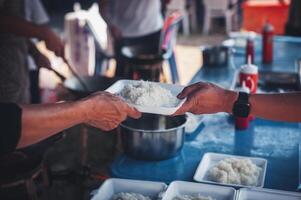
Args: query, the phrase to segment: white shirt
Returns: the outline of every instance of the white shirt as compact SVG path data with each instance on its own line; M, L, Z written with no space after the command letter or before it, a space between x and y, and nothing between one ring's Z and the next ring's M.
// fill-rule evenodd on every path
M27 21L32 22L36 24L45 24L49 22L49 17L46 12L43 6L40 1L41 0L25 0L25 17ZM28 65L30 70L36 70L37 68L37 67L32 57L29 54L28 59ZM38 42L34 39L31 40L35 43Z
M108 8L108 20L110 20L112 24L121 30L123 37L137 37L147 35L155 32L161 29L163 25L163 18L161 14L161 0L110 0Z
M33 22L37 24L45 24L49 22L49 18L43 6L40 1L41 0L25 0L25 17L27 21Z

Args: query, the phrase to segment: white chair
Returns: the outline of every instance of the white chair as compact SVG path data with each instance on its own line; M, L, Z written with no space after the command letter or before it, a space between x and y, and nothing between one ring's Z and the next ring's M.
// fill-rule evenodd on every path
M236 6L234 6L231 8L229 8L229 4L231 3L232 5L236 4L237 0L203 0L203 2L205 10L204 21L203 34L208 34L210 29L211 23L211 19L218 17L225 17L226 23L226 31L227 33L231 32L232 28L232 18L236 12L235 13Z

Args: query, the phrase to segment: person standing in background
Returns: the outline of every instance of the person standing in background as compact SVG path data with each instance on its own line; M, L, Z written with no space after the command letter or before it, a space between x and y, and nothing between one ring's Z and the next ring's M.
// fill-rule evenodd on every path
M160 36L161 30L163 26L163 21L162 8L170 1L166 0L126 0L122 1L118 0L100 0L99 3L100 12L102 16L106 22L113 37L114 41L114 52L116 57L117 63L117 67L116 76L123 76L123 70L121 60L121 50L122 46L141 45L159 45Z
M30 52L35 57L37 52L35 46L28 42L28 38L36 38L45 42L47 48L55 53L56 55L64 58L64 45L60 39L49 27L42 25L38 25L34 23L26 21L25 8L25 0L0 0L0 102L25 103L29 103L29 88L28 65L27 57Z
M36 39L30 39L29 42L30 44L31 54L28 55L28 66L29 70L30 88L30 102L33 103L40 103L41 99L40 98L39 77L40 67L50 68L51 66L50 62L46 56L41 53L40 52L35 46L39 41ZM25 0L25 17L27 21L32 22L36 24L43 25L47 25L50 21L47 13L45 9L40 0Z

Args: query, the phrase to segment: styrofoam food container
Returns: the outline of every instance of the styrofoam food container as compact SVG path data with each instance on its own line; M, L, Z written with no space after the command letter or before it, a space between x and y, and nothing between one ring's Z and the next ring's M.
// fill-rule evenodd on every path
M111 200L112 196L115 194L122 192L128 192L137 193L148 196L153 197L153 198L158 196L158 194L166 189L166 184L160 182L142 181L137 180L121 179L113 178L105 181L100 187L96 193L93 197L92 200Z
M215 185L213 185L198 183L179 181L173 181L169 186L163 198L163 200L173 200L176 196L181 195L197 195L199 194L205 197L209 196L216 200L234 200L236 197L236 191L234 188Z
M246 158L250 159L253 163L262 168L262 170L258 179L257 184L255 187L263 187L264 185L265 178L267 165L267 160L262 158L252 157L248 157L231 155L214 153L206 153L203 157L197 169L193 179L198 182L202 182L207 183L216 184L228 186L239 187L253 187L255 186L251 186L232 184L225 184L216 182L209 180L208 176L208 172L213 166L217 165L218 162L227 158L238 158L243 159L241 158Z
M238 191L237 200L281 200L300 200L301 198L301 194L296 192L289 192L285 191L268 189L250 188L243 188Z
M179 100L179 104L177 106L173 107L149 107L137 105L129 104L134 107L139 111L144 113L148 113L166 115L170 115L176 112L181 106L185 101L187 99L182 99L184 100ZM132 84L140 81L134 80L119 80L107 89L105 90L113 94L119 94L124 87L125 85ZM171 84L167 84L156 82L151 82L149 83L156 84L157 84L166 89L170 91L175 96L177 96L184 88L184 86L175 85Z

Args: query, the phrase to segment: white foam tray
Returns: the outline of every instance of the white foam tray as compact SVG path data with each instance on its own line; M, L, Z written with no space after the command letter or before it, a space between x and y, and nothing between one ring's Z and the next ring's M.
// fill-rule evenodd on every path
M186 99L182 100L179 100L179 104L177 106L173 107L148 107L137 105L129 104L134 107L139 111L144 113L148 113L166 115L171 115L177 111L185 101ZM134 80L119 80L107 89L105 90L113 94L119 94L124 87L124 86L133 83L138 82L140 81ZM156 82L151 82L151 83L160 85L162 87L170 91L175 96L177 96L184 88L184 86L175 85L171 84L167 84Z
M236 196L236 192L234 188L221 186L204 184L200 183L196 183L180 181L176 181L171 183L166 192L162 200L173 200L176 196L181 195L196 195L201 194L201 195L206 197L211 196L213 199L218 200L235 200Z
M267 160L265 159L254 157L248 157L229 155L225 154L211 153L206 153L203 157L195 173L194 178L195 181L200 182L215 184L229 186L238 187L252 187L250 186L241 185L233 184L225 184L219 183L209 180L208 175L208 171L220 161L227 158L246 158L250 159L253 163L262 168L262 170L257 183L256 187L263 187L264 185L265 178L267 165Z
M239 190L237 196L237 200L300 200L301 198L301 194L296 192L290 192L278 190L253 188L252 189L248 188L244 188Z
M157 197L159 193L165 190L167 186L163 183L159 182L143 181L136 180L120 179L113 178L107 180L102 184L93 197L92 200L111 200L112 196L117 193L124 192L130 192L137 193L148 196L153 197Z

